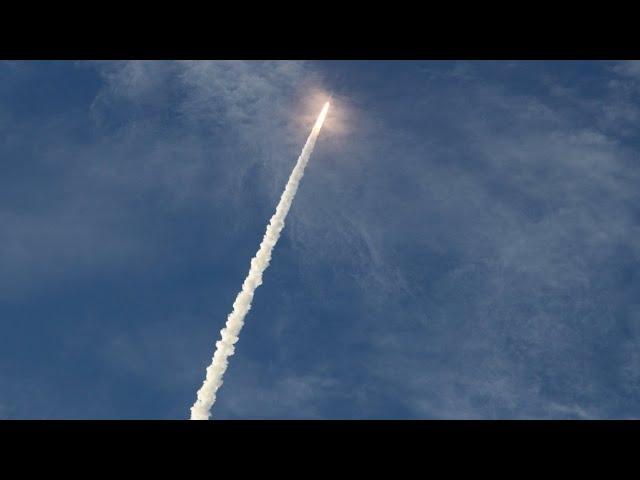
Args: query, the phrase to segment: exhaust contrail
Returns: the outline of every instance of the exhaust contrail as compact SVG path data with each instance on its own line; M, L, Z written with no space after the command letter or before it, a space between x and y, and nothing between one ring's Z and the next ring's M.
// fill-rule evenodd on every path
M210 416L210 411L215 401L217 392L223 382L223 377L228 365L228 357L234 354L234 345L238 340L244 321L245 317L250 309L255 290L262 284L262 275L270 263L272 251L278 240L291 205L326 116L329 108L329 102L326 102L306 142L288 181L280 200L267 228L259 249L252 260L249 272L233 305L233 310L229 315L225 326L221 331L221 339L217 342L211 365L206 370L206 377L202 386L197 393L197 400L191 408L191 420L207 420Z

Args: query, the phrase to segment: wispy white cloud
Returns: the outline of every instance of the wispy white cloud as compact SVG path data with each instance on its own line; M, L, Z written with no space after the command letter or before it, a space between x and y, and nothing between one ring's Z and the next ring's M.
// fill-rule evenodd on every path
M244 375L231 381L233 388L229 388L224 397L220 398L217 408L219 412L224 412L225 418L244 419L271 419L286 418L309 419L322 419L325 415L322 406L328 397L335 395L348 399L334 378L318 375L311 373L303 375L288 375L284 372L276 377L271 377L271 383L266 383L258 378L255 371L251 376Z
M393 316L353 316L353 331L365 332L375 347L365 353L371 369L421 415L456 417L461 416L553 416L556 399L572 396L582 412L592 412L603 385L586 373L598 362L592 350L613 332L620 321L602 287L619 263L639 260L637 212L633 209L637 179L632 150L607 130L575 123L571 112L536 98L519 96L487 83L466 84L464 104L449 91L417 92L413 108L447 113L441 120L455 132L421 151L402 144L403 132L389 128L378 138L371 138L365 150L344 152L361 169L355 173L346 168L338 200L329 199L320 207L309 201L300 217L311 216L319 236L308 235L296 246L315 255L300 255L313 264L344 264L332 261L342 253L331 247L333 238L342 240L341 228L327 212L337 203L351 206L347 211L360 236L373 244L343 245L355 260L365 255L351 270L364 284L360 301L375 307L382 296ZM393 285L407 285L417 302L405 307L406 291L379 283L371 296L366 291L376 273L391 280L390 272L401 276ZM404 188L390 195L390 175ZM375 155L377 165L370 176L370 158ZM327 242L328 248L312 243L314 238ZM469 159L468 168L461 168L460 159ZM425 132L431 139L444 132ZM366 268L372 267L372 275L363 277ZM444 269L440 261L456 265ZM367 184L362 194L358 181Z
M621 75L631 77L640 77L640 61L632 60L634 61L625 61L617 63L613 68L615 72Z

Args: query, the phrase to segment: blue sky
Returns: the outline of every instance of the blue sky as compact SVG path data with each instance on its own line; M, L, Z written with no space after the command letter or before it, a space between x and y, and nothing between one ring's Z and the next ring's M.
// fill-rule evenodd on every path
M640 413L640 206L639 179L640 64L632 62L197 62L0 62L0 418L187 418L219 334L283 187L325 96L334 94L331 111L242 334L212 413L214 418L632 418Z

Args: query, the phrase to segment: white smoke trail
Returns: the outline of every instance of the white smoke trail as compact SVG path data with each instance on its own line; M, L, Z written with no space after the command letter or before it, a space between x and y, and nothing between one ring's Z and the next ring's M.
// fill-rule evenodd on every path
M197 393L197 400L191 408L191 420L207 420L210 416L210 411L215 401L217 391L223 383L223 377L228 365L228 357L233 355L235 349L234 344L238 341L245 317L249 311L255 291L262 283L262 275L270 263L272 251L278 240L284 226L284 222L296 193L300 182L328 111L330 102L326 102L308 138L293 170L278 204L275 212L271 219L257 253L252 260L249 272L233 305L233 310L229 315L225 326L221 331L221 339L216 342L216 348L211 364L206 370L206 377L202 386Z

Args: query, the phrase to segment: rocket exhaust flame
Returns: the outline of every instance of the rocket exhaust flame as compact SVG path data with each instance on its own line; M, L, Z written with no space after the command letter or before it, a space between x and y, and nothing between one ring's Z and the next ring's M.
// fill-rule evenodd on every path
M284 227L284 223L297 190L327 114L330 104L326 102L313 127L287 183L283 193L268 226L258 251L252 260L249 272L233 305L233 311L229 314L225 327L220 331L221 339L217 342L211 365L206 370L206 377L202 386L197 393L197 400L191 408L191 420L207 420L210 416L210 411L215 401L217 392L223 382L223 376L228 366L228 357L234 354L235 349L234 345L238 340L246 316L250 309L255 290L262 284L262 275L269 265L273 250Z

